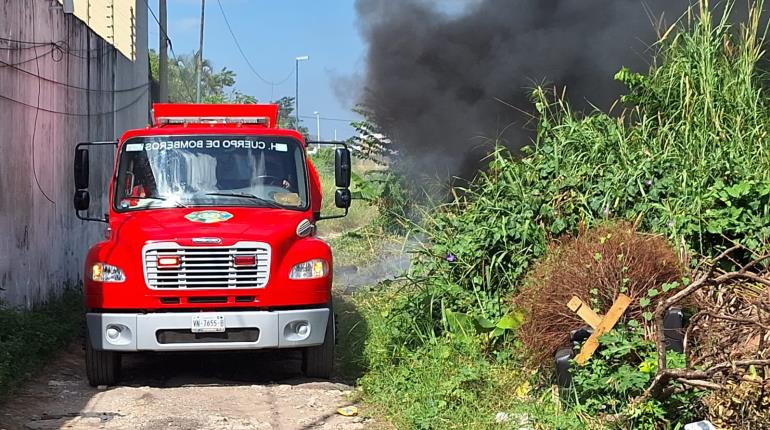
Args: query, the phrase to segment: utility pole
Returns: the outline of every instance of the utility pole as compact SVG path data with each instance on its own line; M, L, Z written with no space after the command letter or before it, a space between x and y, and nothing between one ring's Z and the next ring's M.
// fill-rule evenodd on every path
M159 0L159 23L160 27L159 36L159 91L159 100L162 104L168 102L168 48L167 25L167 4L166 0Z
M199 45L198 60L196 70L196 80L197 84L196 97L196 102L199 103L201 102L201 79L203 63L203 54L204 32L205 8L205 0L201 0L201 9L200 28Z
M296 122L295 123L295 129L299 129L300 125L300 119L298 99L299 87L299 62L308 60L310 58L307 56L299 56L295 58L295 118Z
M321 141L320 121L320 113L317 111L314 112L314 113L316 117L317 127L317 140L320 141Z

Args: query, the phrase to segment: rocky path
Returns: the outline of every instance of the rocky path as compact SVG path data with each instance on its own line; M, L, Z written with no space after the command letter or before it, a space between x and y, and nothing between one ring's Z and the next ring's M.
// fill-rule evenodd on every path
M0 406L0 429L167 429L171 430L194 429L369 429L376 425L373 420L360 417L345 417L336 413L337 409L351 404L347 398L353 387L337 381L316 381L303 378L300 372L300 355L293 351L246 353L150 354L124 356L123 377L120 386L91 388L85 380L81 345L75 344L65 351L36 377Z

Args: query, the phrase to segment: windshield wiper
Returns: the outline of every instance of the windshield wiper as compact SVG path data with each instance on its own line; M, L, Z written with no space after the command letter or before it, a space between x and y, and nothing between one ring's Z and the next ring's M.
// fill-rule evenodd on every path
M252 194L244 193L230 193L215 192L211 193L207 193L204 195L209 196L236 197L241 198L252 200L269 207L282 209L283 206L273 201L268 200L257 196Z
M166 202L170 202L174 203L177 207L183 208L187 208L190 207L178 201L173 201L171 200L167 197L156 197L146 196L144 197L139 197L136 199L143 200L152 200Z

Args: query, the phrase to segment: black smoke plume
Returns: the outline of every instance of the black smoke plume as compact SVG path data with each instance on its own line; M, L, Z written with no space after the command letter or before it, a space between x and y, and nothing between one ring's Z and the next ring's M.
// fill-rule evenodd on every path
M396 143L413 171L446 178L453 176L469 178L475 174L493 138L514 150L530 143L533 126L524 112L532 112L530 100L531 89L540 84L566 89L569 101L578 109L608 108L623 88L612 77L623 66L636 70L647 70L657 32L680 17L690 3L684 0L465 0L462 12L448 12L447 8L460 1L396 0L358 0L356 6L363 36L368 43L367 70L361 103L372 113L373 118Z

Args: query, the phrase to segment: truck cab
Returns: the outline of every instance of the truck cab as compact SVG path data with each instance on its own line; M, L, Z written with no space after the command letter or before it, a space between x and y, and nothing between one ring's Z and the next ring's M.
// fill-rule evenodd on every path
M307 155L305 138L296 131L277 128L278 105L208 105L156 104L153 109L154 123L144 129L129 130L116 142L81 143L76 147L74 167L76 189L74 203L79 219L107 223L107 238L91 247L85 259L83 278L87 328L85 364L90 385L114 385L119 379L122 354L146 351L197 351L302 348L304 372L311 377L329 378L333 368L335 335L331 292L333 259L329 245L316 236L315 223L321 219L321 187L317 172ZM108 212L102 218L89 217L89 151L95 145L116 145L114 171L110 182ZM336 144L335 165L336 205L347 212L350 205L350 154L344 144Z

